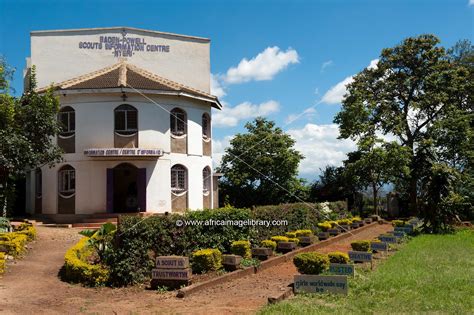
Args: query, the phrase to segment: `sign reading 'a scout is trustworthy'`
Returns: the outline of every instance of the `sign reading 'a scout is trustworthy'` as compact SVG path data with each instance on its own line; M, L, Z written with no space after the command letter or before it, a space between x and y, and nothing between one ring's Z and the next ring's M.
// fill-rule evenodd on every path
M176 256L160 256L156 258L156 268L167 269L177 269L188 268L189 266L189 259L188 257Z
M389 248L388 243L384 242L371 242L371 246L370 244L371 249L379 252L380 251L388 251Z
M390 243L397 243L397 238L396 236L388 235L381 235L377 238L383 242Z
M347 276L341 275L326 276L316 275L295 275L294 280L294 292L297 293L303 292L306 293L325 293L348 294L348 285Z
M372 253L368 252L358 251L349 251L348 254L351 261L358 262L372 262Z
M354 276L355 270L355 269L353 264L343 264L331 263L329 268L329 272L334 274L341 275L345 275Z
M183 280L188 281L191 277L192 273L190 268L185 268L187 269L152 269L152 279L161 280Z

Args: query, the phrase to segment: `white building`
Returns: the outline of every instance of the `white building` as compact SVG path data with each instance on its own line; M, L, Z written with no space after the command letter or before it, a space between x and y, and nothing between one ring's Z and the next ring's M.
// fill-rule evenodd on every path
M52 85L60 100L59 119L64 128L56 140L64 152L64 161L51 168L46 166L31 173L27 180L27 208L28 212L56 217L63 215L88 215L100 213L165 212L181 212L187 209L212 208L217 202L217 185L212 177L211 107L222 109L218 99L210 94L210 39L123 27L31 32L31 57L27 59L26 77L35 65L39 91L44 91Z

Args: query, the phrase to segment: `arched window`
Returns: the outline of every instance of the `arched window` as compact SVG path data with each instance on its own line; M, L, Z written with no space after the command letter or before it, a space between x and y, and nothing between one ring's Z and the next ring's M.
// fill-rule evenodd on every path
M179 136L185 135L187 132L187 127L186 129L187 121L186 112L181 109L177 108L176 108L171 111L170 118L170 128L172 135Z
M211 137L211 131L210 118L209 114L205 113L202 116L202 135L204 139L207 139Z
M207 165L203 170L202 174L203 178L203 193L206 194L211 190L211 170Z
M136 133L138 130L138 112L136 108L130 105L125 104L119 106L114 110L115 120L115 132L121 135L130 135Z
M65 165L59 170L58 175L58 191L60 195L66 196L70 196L74 194L75 192L75 170L72 166L68 165Z
M75 132L75 112L73 108L69 106L68 106L61 108L58 114L58 119L60 123L61 127L60 136L66 137L68 136L72 136Z
M174 165L171 169L171 186L172 192L177 193L185 192L187 189L187 169L182 165L177 164L179 165Z

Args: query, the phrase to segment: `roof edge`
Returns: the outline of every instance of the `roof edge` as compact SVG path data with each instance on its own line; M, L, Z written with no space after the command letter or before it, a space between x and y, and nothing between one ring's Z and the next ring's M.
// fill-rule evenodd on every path
M50 30L46 30L30 31L30 35L45 35L51 33L71 33L83 31L89 31L110 30L123 30L123 29L142 32L162 35L183 38L190 39L207 42L211 42L209 38L195 36L166 32L157 31L144 29L131 27L121 26L123 27L114 27L92 28L88 28L68 29Z

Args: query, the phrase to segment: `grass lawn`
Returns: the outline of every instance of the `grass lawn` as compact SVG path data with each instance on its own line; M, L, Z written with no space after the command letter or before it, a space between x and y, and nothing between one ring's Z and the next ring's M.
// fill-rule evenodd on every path
M349 283L349 296L319 295L304 294L278 304L265 307L259 314L322 314L401 313L474 314L474 230L463 230L451 235L422 235L414 238L372 272L359 274Z

